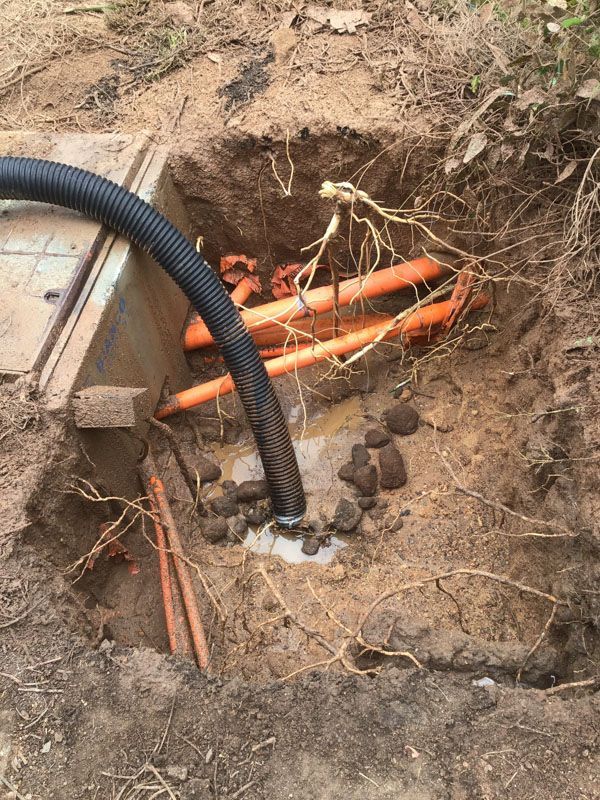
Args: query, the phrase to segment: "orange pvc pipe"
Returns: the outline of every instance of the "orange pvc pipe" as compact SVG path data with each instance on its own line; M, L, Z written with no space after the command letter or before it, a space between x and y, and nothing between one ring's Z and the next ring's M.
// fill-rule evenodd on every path
M308 347L267 361L265 365L268 375L273 377L321 362L333 356L340 356L373 342L387 327L390 323L383 322L358 331L352 332L324 343L315 343ZM175 413L192 408L233 391L235 387L231 376L227 375L170 396L154 415L158 419L162 419ZM382 341L393 338L403 333L418 331L425 333L431 328L442 323L453 306L452 299L426 306L413 313L385 333ZM484 307L490 300L486 295L480 294L471 305L472 310Z
M230 294L230 298L236 306L243 305L253 292L252 286L250 282L247 278L243 278L234 288ZM191 316L189 321L188 328L194 325L205 329L206 333L210 335L200 316L196 311Z
M300 319L293 322L288 326L274 325L252 333L254 340L258 346L280 345L286 342L291 346L297 341L303 341L315 339L325 340L336 337L336 319L330 314L315 317ZM372 313L361 315L348 315L342 316L338 327L337 334L344 334L374 325L380 322L393 320L391 316L382 314Z
M186 561L184 560L182 544L170 507L162 481L155 475L151 475L149 481L150 486L173 557L176 572L186 613L197 663L202 670L207 668L209 657L209 653L205 635L200 616L197 600Z
M358 295L362 298L377 297L438 279L447 273L447 268L433 259L425 257L374 272L365 279L357 277L342 281L339 285L339 307L348 306ZM287 323L293 319L321 314L331 311L334 305L334 295L332 286L324 286L309 290L303 294L302 300L299 296L280 300L242 312L242 319L251 332L273 325L274 321ZM189 325L183 336L183 350L197 349L214 343L212 337L204 325Z
M309 348L313 346L313 343L309 342L301 344L296 344L291 339L287 344L279 345L271 345L265 348L261 348L259 352L262 359L269 359Z
M153 518L156 537L156 544L158 552L160 582L165 616L165 621L169 645L170 654L176 653L178 648L177 644L176 625L171 578L165 533L158 518L158 512L155 501L150 497L150 507L153 514Z

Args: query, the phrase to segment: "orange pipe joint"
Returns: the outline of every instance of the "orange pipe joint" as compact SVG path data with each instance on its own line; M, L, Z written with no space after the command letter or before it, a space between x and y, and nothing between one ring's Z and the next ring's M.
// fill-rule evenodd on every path
M348 306L360 298L372 298L409 288L441 278L448 273L448 268L431 258L425 257L373 272L365 278L360 277L350 278L339 283L339 307ZM334 308L334 291L332 285L308 290L297 297L287 298L243 311L242 319L251 332L269 327L278 322L286 324L296 318L326 313ZM200 323L187 327L183 339L183 350L194 350L214 343L211 335L203 324Z
M426 306L412 313L389 329L389 322L384 322L335 338L323 343L315 342L309 346L264 362L269 377L273 377L292 372L304 367L313 365L332 357L339 356L358 349L375 341L380 337L382 342L403 334L419 331L425 334L436 326L442 324L454 306L452 299ZM235 388L231 376L227 375L170 396L155 414L157 419L162 419L173 414L196 406L232 392ZM471 311L482 308L490 301L486 294L481 294L471 302Z

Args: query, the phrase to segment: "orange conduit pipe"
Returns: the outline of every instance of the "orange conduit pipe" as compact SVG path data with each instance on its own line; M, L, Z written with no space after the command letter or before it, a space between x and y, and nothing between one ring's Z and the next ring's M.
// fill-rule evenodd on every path
M173 592L174 583L170 558L166 536L159 518L158 510L152 496L152 490L148 484L148 491L151 496L149 501L154 523L159 564L159 572L169 647L171 654L180 654L188 657L192 656L192 644L183 606L178 592Z
M315 343L307 347L265 362L267 373L271 377L295 371L300 368L316 364L334 356L340 356L373 342L384 331L390 323L382 322L359 331L355 331L323 343ZM231 375L227 375L170 396L154 415L158 419L162 419L175 413L192 408L233 391L234 385ZM383 340L394 338L401 334L418 331L425 334L432 328L443 323L447 315L454 306L452 299L426 306L414 312L384 334ZM470 310L483 308L490 301L487 295L481 294L471 303Z
M274 325L252 333L254 341L259 347L284 344L286 342L291 345L297 342L316 339L324 340L334 338L336 334L336 321L332 314L326 314L313 317L295 320L286 327L279 325ZM344 315L339 322L337 334L340 335L371 326L380 322L391 321L393 317L379 313L360 315Z
M233 303L237 306L242 305L246 302L253 292L252 286L250 282L247 278L243 278L234 288L230 294L230 297ZM202 321L200 315L195 311L190 318L188 328L193 325L197 325L204 328L208 333L208 330Z
M339 285L339 307L348 306L354 299L377 297L438 279L448 274L448 268L433 259L425 257L373 272L365 279L357 277L342 281ZM330 285L309 290L303 294L302 300L299 296L280 300L250 309L242 311L242 318L251 333L270 326L275 322L287 323L293 319L325 313L332 310L334 303L334 292ZM188 327L184 334L183 347L186 351L201 348L214 343L211 335L201 322Z
M150 455L148 455L142 467L143 473L147 478L151 501L157 508L161 525L165 535L168 551L172 554L176 573L186 615L194 651L198 665L202 669L206 669L209 659L208 647L201 619L197 600L186 560L184 555L181 541L162 481L156 475L157 471ZM173 618L176 622L174 609Z
M166 537L163 529L158 517L158 511L156 504L150 495L150 507L153 515L153 519L156 536L156 543L158 554L159 568L159 572L165 617L165 621L169 645L169 649L172 655L177 652L177 646L176 625L170 569L167 548Z
M315 318L300 320L287 327L275 326L259 331L254 338L262 358L269 358L309 347L313 341L327 341L335 337L335 323L331 315L326 315ZM355 317L342 318L338 333L345 334L355 330L359 330L381 322L392 322L393 316L382 314L368 314ZM207 363L214 363L223 360L219 355L207 355L202 358Z

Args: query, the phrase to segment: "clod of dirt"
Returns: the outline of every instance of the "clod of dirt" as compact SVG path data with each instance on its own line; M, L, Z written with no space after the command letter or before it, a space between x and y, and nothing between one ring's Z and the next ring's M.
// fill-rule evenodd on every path
M269 517L269 510L266 504L260 503L256 503L245 510L244 517L248 524L256 526L262 525Z
M239 512L239 508L236 502L232 499L226 496L220 496L211 501L210 506L211 510L218 516L226 518L231 517L235 517Z
M363 444L357 443L352 446L352 462L355 468L358 469L363 467L369 463L370 459L370 455L367 449Z
M489 676L495 679L508 675L512 680L526 658L531 646L514 641L489 642L483 639L457 631L434 628L428 620L397 618L392 622L389 614L382 614L380 618L370 622L365 631L365 636L369 642L385 641L392 650L407 650L414 653L422 665L431 669L467 672ZM561 674L563 668L560 657L554 649L546 645L531 653L523 672L523 680L536 685L547 686L551 675Z
M280 66L288 61L292 55L297 45L297 37L295 31L291 28L281 28L273 32L271 39L271 44L276 64Z
M226 519L222 517L211 517L203 521L202 526L202 534L206 540L212 543L215 543L225 538L229 529Z
M254 502L260 500L267 499L269 495L269 488L267 482L264 480L248 480L239 484L237 488L237 496L238 502Z
M366 496L368 497L360 496L357 501L360 508L364 510L368 510L373 508L377 502L376 498L372 496Z
M182 0L175 0L166 4L165 5L165 10L175 25L182 25L190 27L194 26L196 22L193 10Z
M236 482L232 480L226 480L222 482L221 487L223 494L228 497L237 502L238 498L238 486Z
M211 482L217 480L221 477L222 471L218 465L202 455L199 454L194 457L194 467L197 471L201 482Z
M319 538L315 536L309 535L304 537L303 543L301 549L303 554L311 556L315 555L318 551L320 547L320 543Z
M380 478L380 484L382 488L389 489L399 488L405 484L407 479L406 471L403 459L400 453L393 444L389 444L379 450Z
M355 468L353 463L350 462L343 465L338 471L338 477L342 480L349 482L354 482L354 476Z
M356 529L362 517L362 510L348 499L343 498L338 502L332 523L333 528L339 532L348 533Z
M401 517L396 515L387 518L385 522L385 527L392 532L397 532L403 528L403 520Z
M362 496L374 496L377 490L378 480L377 470L374 464L368 464L361 467L354 472L354 483Z
M248 529L248 524L242 515L240 513L235 517L230 517L227 521L228 526L233 532L237 536L245 536Z
M411 406L403 404L396 404L385 411L383 415L388 428L393 433L403 435L409 435L413 433L417 430L419 422L419 415L415 408Z
M389 435L381 429L374 428L368 430L365 435L365 446L368 448L380 448L391 442Z

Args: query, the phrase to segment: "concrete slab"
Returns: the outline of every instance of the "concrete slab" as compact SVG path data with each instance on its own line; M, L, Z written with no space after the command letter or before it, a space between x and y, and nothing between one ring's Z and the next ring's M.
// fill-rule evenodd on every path
M40 368L68 316L78 291L90 271L94 258L94 245L107 234L101 225L78 214L42 204L13 201L0 201L0 374L22 374ZM0 152L17 155L29 155L67 162L103 174L129 188L149 147L147 135L128 136L52 135L0 133Z
M0 218L0 374L16 376L28 371L45 397L47 409L61 419L72 436L78 437L100 483L123 497L138 492L136 463L148 423L166 383L173 392L190 386L191 375L179 341L190 303L166 273L128 240L87 219L63 209L13 202L4 204ZM0 134L0 150L15 155L32 155L80 165L120 182L165 214L184 232L189 233L188 219L169 177L166 149L153 147L145 136L118 137L90 135Z

